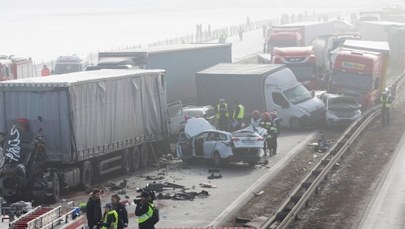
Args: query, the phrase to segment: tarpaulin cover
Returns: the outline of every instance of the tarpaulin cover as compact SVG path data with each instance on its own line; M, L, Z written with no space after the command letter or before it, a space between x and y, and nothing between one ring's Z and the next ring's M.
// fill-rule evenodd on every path
M0 107L1 111L0 120L0 130L4 133L10 121L20 118L27 118L30 122L31 129L35 134L39 127L43 129L42 134L45 138L49 160L71 162L86 159L93 156L109 152L112 147L118 148L133 143L128 140L150 136L165 136L167 130L165 125L166 105L163 76L164 71L160 70L102 70L96 71L75 73L46 77L31 78L4 82L0 83ZM38 116L42 117L43 121L39 123Z

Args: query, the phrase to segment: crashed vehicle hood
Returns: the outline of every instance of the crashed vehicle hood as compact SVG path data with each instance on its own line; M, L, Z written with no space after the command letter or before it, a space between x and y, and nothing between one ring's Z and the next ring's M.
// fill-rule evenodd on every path
M205 131L216 130L216 128L206 120L203 118L191 118L187 120L185 127L184 132L191 137L193 137Z

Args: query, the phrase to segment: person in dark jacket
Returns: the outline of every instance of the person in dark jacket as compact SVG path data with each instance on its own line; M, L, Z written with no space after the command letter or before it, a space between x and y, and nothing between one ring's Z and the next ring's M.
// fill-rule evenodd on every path
M88 223L88 225L90 229L99 228L99 223L101 222L102 218L102 213L100 195L100 190L96 189L94 189L86 205L86 215Z
M120 198L117 194L113 194L111 198L111 202L115 211L118 213L118 227L116 228L121 229L126 228L128 225L128 214L125 205L124 206L121 202L120 204Z
M154 206L151 200L151 196L150 193L146 192L142 192L140 201L137 204L135 211L135 215L138 216L138 225L139 229L153 229L155 228L150 219L151 218L153 214L153 210Z

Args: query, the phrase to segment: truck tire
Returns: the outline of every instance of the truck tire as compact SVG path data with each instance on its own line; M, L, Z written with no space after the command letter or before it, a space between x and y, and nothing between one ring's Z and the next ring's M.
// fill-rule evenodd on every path
M140 148L141 164L142 167L145 168L148 166L149 156L149 154L148 149L146 144L142 144Z
M301 127L301 124L299 119L295 117L292 117L289 121L289 126L294 129L297 129Z
M221 158L219 153L217 152L215 152L213 156L213 165L216 166L220 166L221 164Z
M140 166L141 161L141 157L139 148L140 147L136 146L133 148L132 155L132 165L131 167L132 171L138 170Z
M50 190L51 192L50 201L51 203L55 203L59 201L60 195L60 183L58 174L54 172L54 173L51 174L52 184L51 183L52 190Z
M91 191L92 185L92 178L93 174L92 167L90 161L86 161L83 163L82 172L82 182L83 188L87 191Z
M131 167L132 161L131 155L128 149L125 149L123 153L122 161L121 166L121 170L123 174L126 174L130 172L131 171Z

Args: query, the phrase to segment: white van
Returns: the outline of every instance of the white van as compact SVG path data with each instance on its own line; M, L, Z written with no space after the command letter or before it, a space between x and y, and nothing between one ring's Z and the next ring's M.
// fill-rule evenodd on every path
M282 120L281 125L296 128L311 125L317 123L323 119L325 110L324 104L320 99L315 97L300 83L296 79L292 71L283 65L271 64L219 64L196 73L197 93L199 103L216 105L220 98L225 99L228 105L228 108L231 112L235 106L235 101L241 102L245 107L246 118L250 120L250 115L255 109L261 112L277 110Z

